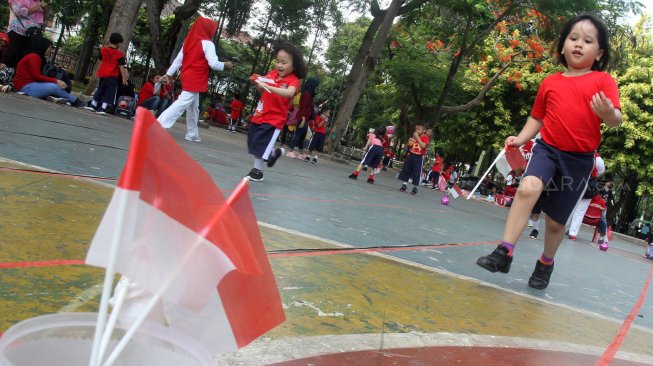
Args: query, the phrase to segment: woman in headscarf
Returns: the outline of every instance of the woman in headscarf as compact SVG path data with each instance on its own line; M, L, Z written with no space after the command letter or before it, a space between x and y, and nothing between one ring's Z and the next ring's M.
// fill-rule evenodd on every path
M208 83L210 69L220 71L233 66L231 62L221 62L217 57L212 39L218 27L218 23L206 18L198 17L192 26L184 42L183 47L162 79L166 81L174 75L181 66L181 73L179 77L182 85L182 91L177 100L158 117L158 122L165 128L171 128L184 111L186 111L186 119L187 131L185 139L192 142L201 142L198 128L199 112L199 92L206 92Z
M19 62L16 68L16 73L14 77L14 86L17 91L24 93L33 97L42 99L51 96L58 98L56 101L66 103L76 107L84 107L87 105L65 91L67 84L60 80L42 74L43 66L46 61L46 56L52 44L49 40L39 36L30 38L26 46L23 57Z
M292 158L298 158L304 160L307 156L303 154L304 144L308 129L309 122L315 118L314 111L313 102L319 82L319 80L315 78L308 78L304 84L300 97L299 110L297 117L297 128L288 146L289 150L286 156ZM299 150L299 155L295 154L294 149L296 146Z

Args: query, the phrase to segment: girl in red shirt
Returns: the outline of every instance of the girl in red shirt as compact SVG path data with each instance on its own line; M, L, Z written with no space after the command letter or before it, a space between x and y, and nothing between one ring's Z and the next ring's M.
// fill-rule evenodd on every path
M292 99L299 89L299 79L306 76L306 66L301 52L296 46L284 41L280 41L275 48L276 62L276 67L263 76L254 73L249 80L255 84L261 95L259 102L248 126L248 152L254 156L254 166L247 176L251 181L263 181L263 161L267 159L267 166L272 167L280 156L286 152L282 148L274 148L275 142L285 124Z
M612 128L620 125L622 118L617 84L611 76L603 71L607 66L609 55L608 31L602 22L590 15L580 15L570 20L562 29L557 47L558 61L567 68L565 72L553 74L544 79L539 88L531 114L518 136L509 136L505 142L507 146L521 146L540 133L542 138L536 140L529 163L510 210L505 228L502 242L494 252L477 260L478 265L490 271L509 273L514 247L526 227L529 215L543 191L547 190L541 203L542 209L546 214L546 229L543 254L536 262L535 269L529 280L529 287L542 290L548 286L554 266L553 259L563 239L566 222L587 185L587 180L594 166L594 153L601 141L600 129L602 122Z
M313 155L312 159L308 155L305 160L308 162L309 161L315 164L318 162L319 153L323 151L325 141L326 131L326 125L328 121L329 115L329 110L327 106L323 106L320 111L320 115L316 117L312 129L313 129L313 133L309 143L309 155Z

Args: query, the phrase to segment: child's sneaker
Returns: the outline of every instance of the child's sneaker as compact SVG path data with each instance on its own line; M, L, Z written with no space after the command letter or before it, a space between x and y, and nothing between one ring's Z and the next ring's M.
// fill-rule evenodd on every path
M281 148L277 148L274 150L274 154L270 154L267 161L267 166L269 167L273 167L278 159L280 157L285 154L285 149Z
M305 156L304 159L305 162L310 162L311 160L310 156Z
M353 173L347 177L351 178L349 179L357 180L358 175L357 175Z
M417 195L418 191L416 187L414 187L411 192L411 195Z
M363 166L362 170L365 171L367 171L368 167L367 166Z
M249 174L245 177L247 178L251 181L262 181L263 179L263 173L261 170L254 168L248 173Z
M540 262L540 260L538 259L533 273L530 278L528 283L530 287L541 290L546 288L549 284L550 278L554 268L554 263L548 266Z
M88 108L86 103L82 102L80 99L76 99L75 101L71 103L66 103L69 105L73 107L85 109Z
M538 235L539 235L539 231L537 229L533 229L530 234L529 237L533 239L537 239Z
M399 190L399 191L404 192L406 192L407 188L407 187L406 185L402 185L402 186Z
M511 264L513 257L508 255L509 251L508 249L500 245L492 252L492 253L486 256L481 257L475 262L480 266L485 269L493 273L499 271L503 273L508 273L510 269Z
M374 184L374 178L370 176L369 178L368 176L367 183L372 184Z
M318 159L317 157L313 157L311 161L312 164L317 164L318 160Z

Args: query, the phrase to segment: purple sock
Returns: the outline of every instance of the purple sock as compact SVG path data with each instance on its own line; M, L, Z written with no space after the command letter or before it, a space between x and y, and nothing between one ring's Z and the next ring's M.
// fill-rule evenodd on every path
M500 245L507 249L508 249L508 256L512 256L515 246L516 245L503 241L502 242Z
M548 258L543 253L539 260L541 263L548 266L553 264L554 260L553 258Z

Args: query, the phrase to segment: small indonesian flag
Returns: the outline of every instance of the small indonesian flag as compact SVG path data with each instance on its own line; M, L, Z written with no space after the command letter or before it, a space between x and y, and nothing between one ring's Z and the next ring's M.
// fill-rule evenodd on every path
M510 172L518 170L524 170L527 164L525 159L522 153L518 147L511 146L507 146L504 151L506 152L497 160L496 165L497 170L505 177L507 178Z
M262 244L255 216L248 194L248 184L243 180L227 201L209 175L179 146L146 109L138 108L136 116L131 146L126 164L108 208L102 220L87 254L86 264L107 267L114 235L121 239L115 269L149 293L162 295L164 313L169 326L199 340L212 352L232 351L244 346L286 319L273 275ZM182 268L169 287L163 291L162 284L174 268ZM126 203L126 210L121 214L118 209L121 200ZM122 222L123 231L115 235L115 227Z
M456 184L454 184L452 188L449 191L449 192L454 199L459 197L463 195L463 192L460 187Z

